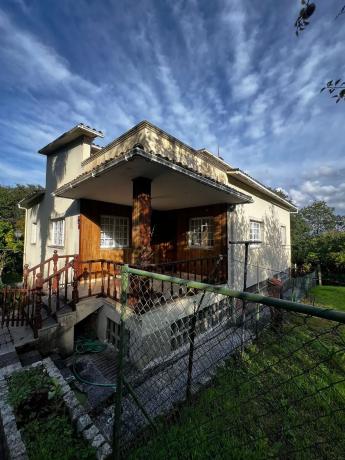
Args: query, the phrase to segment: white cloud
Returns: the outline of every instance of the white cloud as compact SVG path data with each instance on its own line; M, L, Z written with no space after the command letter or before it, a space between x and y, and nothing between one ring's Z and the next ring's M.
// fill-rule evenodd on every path
M35 172L42 163L34 151L81 120L107 132L106 143L142 119L148 119L195 147L205 147L215 152L219 144L222 156L236 167L240 167L270 186L282 186L301 204L318 197L325 197L339 209L343 209L344 177L345 166L342 136L344 106L336 105L325 95L319 95L320 86L328 79L345 74L343 55L344 30L320 12L326 5L319 5L319 15L300 38L296 39L292 26L298 2L281 2L278 9L273 2L258 2L254 6L241 0L210 2L177 0L170 4L143 0L126 15L127 4L121 1L89 6L88 14L78 17L81 12L77 8L63 18L51 16L51 26L35 27L35 8L44 8L44 3L35 5L23 0L17 0L18 16L0 11L0 28L2 35L0 46L0 88L4 109L0 115L0 135L18 170L10 178L24 170L21 161L32 159Z

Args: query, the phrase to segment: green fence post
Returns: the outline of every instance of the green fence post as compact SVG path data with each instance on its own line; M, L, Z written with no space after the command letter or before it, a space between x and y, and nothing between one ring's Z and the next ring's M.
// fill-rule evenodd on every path
M124 318L127 306L128 288L128 265L123 265L121 268L121 293L120 300L121 304L120 321L120 332L118 358L116 391L115 398L115 405L113 429L113 460L120 460L120 447L121 449L120 441L121 421L122 401L123 379L123 369L124 347L124 339L125 325Z

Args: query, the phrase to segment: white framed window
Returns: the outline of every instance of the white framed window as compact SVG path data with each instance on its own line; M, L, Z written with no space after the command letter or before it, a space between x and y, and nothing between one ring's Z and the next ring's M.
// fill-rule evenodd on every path
M37 224L36 222L32 222L31 227L31 241L30 239L31 244L36 244L37 242Z
M53 246L64 246L64 237L65 223L64 219L57 219L52 221L52 225L51 230L52 228L51 242Z
M101 237L100 244L101 248L125 248L129 246L129 218L127 217L105 215L101 215Z
M281 242L282 246L286 246L287 242L287 237L286 226L281 226L280 229L281 238Z
M188 244L190 247L207 248L214 246L214 218L210 217L199 217L195 218L190 218L189 223L189 238Z
M250 220L250 233L249 237L250 241L254 242L258 242L263 241L263 223L259 221L254 220Z

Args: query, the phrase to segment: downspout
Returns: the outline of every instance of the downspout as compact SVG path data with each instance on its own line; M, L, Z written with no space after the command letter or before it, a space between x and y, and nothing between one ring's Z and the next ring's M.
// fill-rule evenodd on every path
M27 254L26 252L27 244L27 240L28 222L28 209L21 206L19 202L18 204L18 208L22 210L25 209L25 216L24 235L24 240L23 259L23 266L27 263L26 258Z

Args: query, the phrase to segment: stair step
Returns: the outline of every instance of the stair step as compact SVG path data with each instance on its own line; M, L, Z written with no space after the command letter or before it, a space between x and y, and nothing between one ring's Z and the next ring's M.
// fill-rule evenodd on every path
M11 352L0 355L0 368L6 367L13 364L21 362L20 361L16 351L11 351Z
M38 350L30 350L32 351L22 352L24 353L19 353L19 359L22 365L22 366L26 366L30 365L34 363L42 360L42 356L39 352Z

